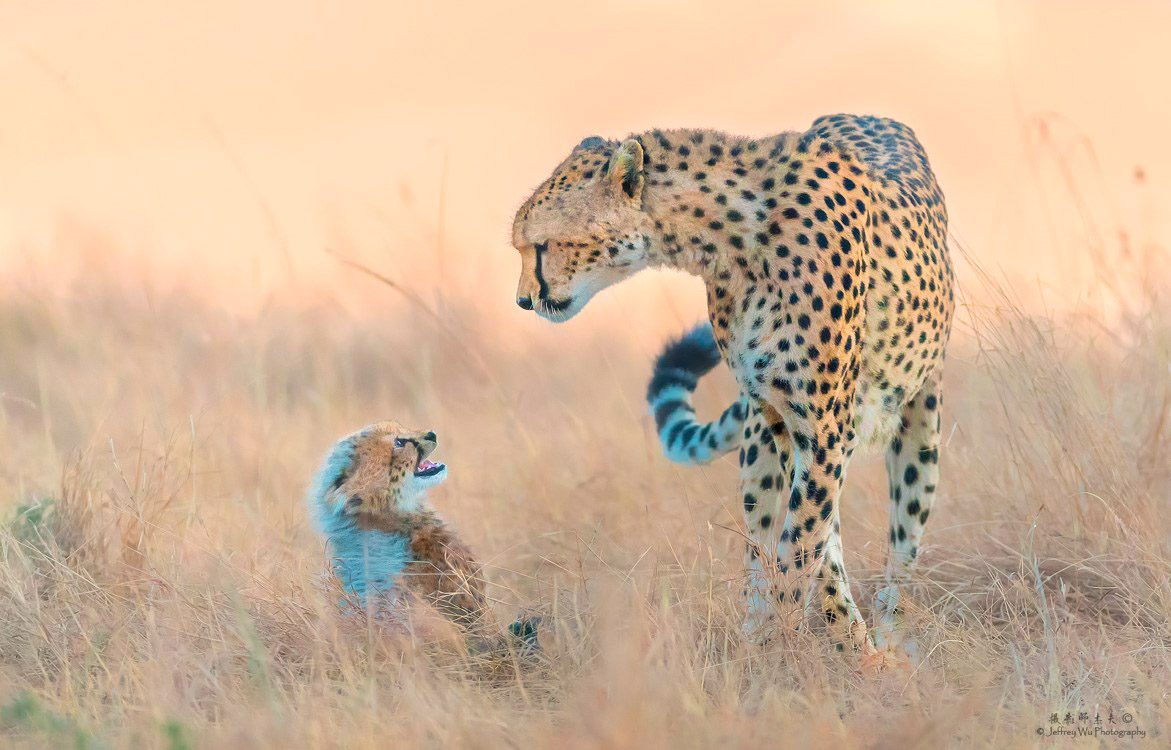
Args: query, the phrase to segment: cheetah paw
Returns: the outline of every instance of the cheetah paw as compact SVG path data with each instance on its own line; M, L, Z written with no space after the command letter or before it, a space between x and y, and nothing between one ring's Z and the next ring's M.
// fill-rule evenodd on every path
M860 668L863 675L869 678L873 678L885 673L902 672L909 671L913 665L905 652L899 649L880 649L871 647L862 654L860 661Z

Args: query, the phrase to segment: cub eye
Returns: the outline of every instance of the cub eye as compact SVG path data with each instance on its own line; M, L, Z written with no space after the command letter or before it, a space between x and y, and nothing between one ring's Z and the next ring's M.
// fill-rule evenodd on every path
M406 446L406 441L401 438L396 438L394 441L394 448L402 448Z

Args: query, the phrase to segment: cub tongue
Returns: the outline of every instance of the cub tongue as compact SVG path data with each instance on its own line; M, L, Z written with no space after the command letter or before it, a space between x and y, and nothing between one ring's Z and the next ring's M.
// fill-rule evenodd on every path
M429 460L424 460L419 463L417 467L417 471L424 471L432 468L436 466L436 464Z

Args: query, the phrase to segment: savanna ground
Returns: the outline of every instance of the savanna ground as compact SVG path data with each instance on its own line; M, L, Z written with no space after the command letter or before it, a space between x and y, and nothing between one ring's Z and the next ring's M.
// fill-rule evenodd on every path
M347 2L52 3L0 3L0 100L8 103L0 159L0 745L22 747L965 747L1166 746L1171 730L1171 329L1168 186L1166 3L923 2L715 3L597 0L586 14L576 4ZM946 366L942 479L908 604L922 663L869 679L815 633L783 634L762 649L740 637L741 524L734 457L701 469L673 467L662 456L642 398L652 359L664 340L703 316L698 283L651 272L600 295L574 322L553 328L512 305L517 259L507 242L515 206L579 138L665 126L705 126L763 135L842 110L897 116L917 129L948 196L962 303ZM451 476L432 499L483 558L500 620L526 609L545 614L545 660L536 667L473 659L446 643L388 637L339 620L323 580L326 552L307 522L303 493L324 452L339 435L385 417L436 430ZM845 558L867 618L884 569L888 497L881 455L856 457L843 498ZM735 392L723 369L699 386L700 415L715 416ZM1132 737L1039 737L1036 732L1094 730L1145 732ZM349 257L387 276L393 287L340 262Z
M98 260L118 253L91 237L88 258L8 275L0 311L0 441L5 514L0 539L0 735L5 743L33 746L600 746L1029 746L1054 714L1100 716L1104 725L1166 737L1171 714L1169 455L1171 328L1165 251L1101 249L1100 310L1030 315L975 264L963 263L964 308L948 357L942 487L913 589L910 622L925 659L917 667L867 679L815 634L790 634L761 649L743 641L738 627L741 542L733 459L701 469L677 469L662 458L641 397L655 343L625 336L620 314L583 332L542 326L529 340L500 334L479 316L471 294L435 301L406 282L397 290L354 270L350 290L309 299L275 296L252 315L229 313L176 287L162 291ZM502 618L524 608L546 613L546 659L538 669L480 664L445 646L345 629L320 584L325 552L306 522L303 492L320 456L336 436L382 416L436 428L453 476L433 499L482 554ZM881 458L859 459L844 496L846 554L858 596L868 603L881 579L887 507ZM726 373L700 386L700 410L712 415L734 392Z

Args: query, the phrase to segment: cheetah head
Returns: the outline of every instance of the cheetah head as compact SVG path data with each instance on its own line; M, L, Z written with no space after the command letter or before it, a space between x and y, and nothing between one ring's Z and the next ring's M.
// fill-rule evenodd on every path
M378 422L344 438L335 445L318 477L318 485L315 490L319 515L335 517L365 515L387 519L396 514L413 513L424 506L426 490L440 483L447 477L446 465L427 459L437 446L435 432L409 430L394 422Z
M646 267L653 222L642 209L645 151L639 140L631 138L620 143L594 137L586 138L518 210L513 227L513 244L522 257L516 304L556 323L575 316L595 294Z

